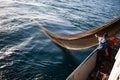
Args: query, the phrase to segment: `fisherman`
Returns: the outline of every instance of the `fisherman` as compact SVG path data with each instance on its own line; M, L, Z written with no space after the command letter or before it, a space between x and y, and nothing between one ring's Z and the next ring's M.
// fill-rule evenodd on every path
M114 34L108 37L108 47L109 55L110 60L111 59L115 58L113 56L117 55L115 54L114 54L110 51L118 45L118 40L116 36L116 34Z
M108 34L106 33L104 33L103 37L101 37L97 34L95 34L95 37L98 39L99 43L98 50L100 50L105 53L105 56L108 56L109 55L108 50L108 39L107 41Z
M108 39L107 41L108 34L106 33L101 37L97 34L95 34L95 36L98 40L99 41L98 45L99 43L98 47L97 58L97 67L100 68L103 66L100 66L104 63L103 62L109 59L108 46Z

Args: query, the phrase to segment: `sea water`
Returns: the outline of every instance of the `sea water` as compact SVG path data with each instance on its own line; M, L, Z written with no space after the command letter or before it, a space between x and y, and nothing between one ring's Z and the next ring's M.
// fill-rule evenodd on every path
M0 80L65 80L70 73L92 52L96 47L94 47L84 50L80 50L76 51L68 50L63 49L54 44L44 33L43 31L36 22L45 27L51 31L58 34L72 34L80 32L83 32L98 26L118 16L120 16L120 0L106 0L108 1L102 0L0 0ZM120 40L120 36L118 33L118 40Z

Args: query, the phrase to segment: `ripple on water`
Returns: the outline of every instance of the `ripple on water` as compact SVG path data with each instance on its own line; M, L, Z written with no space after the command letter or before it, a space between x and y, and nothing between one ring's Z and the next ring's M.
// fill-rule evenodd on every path
M72 65L75 63L72 58L75 58L76 62L81 63L79 62L83 60L83 56L87 57L90 51L88 50L83 51L69 51L72 53L68 53L63 51L50 40L43 32L40 28L34 21L35 20L37 21L47 28L53 32L61 34L70 34L85 31L102 24L103 23L117 16L119 16L120 10L120 4L119 6L120 0L110 0L106 1L102 0L99 1L95 0L45 0L1 0L0 3L0 57L0 80L32 80L65 80L68 75L73 71L76 66ZM120 37L118 34L118 39L120 42ZM67 55L67 57L64 56Z

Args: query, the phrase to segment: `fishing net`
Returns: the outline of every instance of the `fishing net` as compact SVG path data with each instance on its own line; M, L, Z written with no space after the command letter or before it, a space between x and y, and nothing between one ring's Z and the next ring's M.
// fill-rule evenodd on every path
M54 33L46 29L45 27L41 26L40 26L52 41L58 45L67 49L75 50L79 50L89 48L98 44L98 42L94 35L96 33L98 33L101 37L104 33L108 33L110 35L108 36L116 35L120 30L120 16L108 22L103 24L103 25L96 27L88 31L87 31L80 33L73 34L69 35L63 35Z

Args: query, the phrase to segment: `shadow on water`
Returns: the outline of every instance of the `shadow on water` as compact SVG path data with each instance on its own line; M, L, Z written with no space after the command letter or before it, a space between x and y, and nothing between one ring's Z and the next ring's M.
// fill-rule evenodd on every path
M63 58L64 56L64 63L68 63L66 64L73 66L71 67L76 68L79 64L77 62L78 60L74 54L73 56L73 53L69 50L62 47L56 44L63 52L64 53Z
M94 46L88 49L80 50L76 50L74 51L66 49L56 44L63 52L64 54L64 59L65 61L64 62L75 67L76 67L82 63L93 50L96 49L97 46Z

